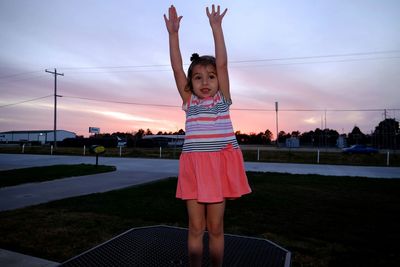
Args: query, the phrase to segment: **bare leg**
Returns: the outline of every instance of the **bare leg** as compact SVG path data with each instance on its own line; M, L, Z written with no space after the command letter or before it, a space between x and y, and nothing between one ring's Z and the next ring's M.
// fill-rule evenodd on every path
M225 200L224 202L218 203L207 204L207 227L209 235L209 244L211 263L212 267L218 267L222 266L223 262L224 250L224 225L223 223L225 207Z
M205 204L199 203L195 200L187 200L187 207L189 218L188 248L190 266L194 267L195 266L201 266L202 262L203 250L203 238L206 225L206 215Z

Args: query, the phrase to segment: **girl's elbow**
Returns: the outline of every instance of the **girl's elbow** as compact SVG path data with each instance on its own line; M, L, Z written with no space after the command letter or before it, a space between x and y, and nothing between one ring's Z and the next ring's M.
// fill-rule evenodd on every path
M219 59L217 56L216 61L215 63L217 68L227 68L228 66L228 60L226 59Z
M226 72L228 72L228 64L216 64L217 73Z

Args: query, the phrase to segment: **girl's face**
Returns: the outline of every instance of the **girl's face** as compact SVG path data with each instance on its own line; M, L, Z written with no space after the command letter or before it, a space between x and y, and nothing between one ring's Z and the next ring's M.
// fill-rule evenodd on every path
M191 80L194 94L201 99L208 97L213 97L217 93L218 89L218 79L215 67L212 65L194 65L192 73L192 78Z

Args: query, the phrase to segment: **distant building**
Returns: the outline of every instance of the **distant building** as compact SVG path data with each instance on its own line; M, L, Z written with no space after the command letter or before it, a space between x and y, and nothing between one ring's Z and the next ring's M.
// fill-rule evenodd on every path
M336 146L339 148L342 148L347 147L347 143L346 136L344 135L340 135L337 140L336 142Z
M290 137L285 140L286 147L291 148L299 148L300 146L300 142L298 137Z
M16 143L35 142L39 142L42 144L54 142L54 130L26 130L24 131L14 131L0 132L0 142L5 143ZM76 133L64 130L57 130L56 135L57 141L62 141L67 138L76 138Z

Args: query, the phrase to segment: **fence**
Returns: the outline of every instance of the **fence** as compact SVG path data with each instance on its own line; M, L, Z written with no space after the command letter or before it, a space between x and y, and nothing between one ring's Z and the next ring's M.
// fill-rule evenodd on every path
M385 166L400 166L400 150L381 150L380 153L371 155L346 155L342 153L340 149L334 148L279 148L268 146L242 146L242 150L245 161L273 162L278 163L326 164L341 165ZM138 148L117 147L113 148L106 148L106 152L101 156L118 157L134 157L155 158L178 159L181 152L181 148L164 148L160 147L154 148ZM51 146L0 146L0 153L17 153L40 154L67 155L75 155L90 156L94 155L90 153L88 147L59 147L55 149Z

